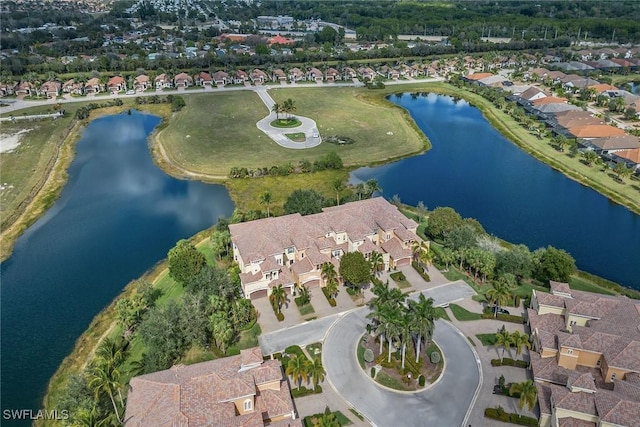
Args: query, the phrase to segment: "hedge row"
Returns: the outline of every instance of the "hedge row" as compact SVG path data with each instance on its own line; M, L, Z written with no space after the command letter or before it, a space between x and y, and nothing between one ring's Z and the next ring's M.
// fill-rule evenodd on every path
M419 264L415 261L413 261L412 264L413 267L420 275L426 282L430 282L430 278L429 276Z
M326 287L323 287L322 290L323 293L329 303L331 307L335 307L337 304L335 299L330 295L329 294Z
M318 394L322 393L322 388L319 384L314 388L308 389L303 386L302 386L298 389L299 388L294 388L291 390L291 394L293 398L303 397L309 395L314 394Z
M501 320L501 321L514 323L523 324L526 322L523 316L519 316L499 313L495 316L491 313L484 313L481 315L482 319L490 319Z
M494 366L511 366L528 369L529 363L523 360L514 360L510 358L503 358L502 361L499 359L492 359L491 361L491 365Z
M339 155L335 152L331 151L325 155L318 158L312 163L308 160L300 160L296 168L291 162L280 166L275 165L270 167L259 167L255 169L249 169L245 167L231 167L229 174L229 178L242 178L266 176L287 176L293 174L301 174L327 170L339 170L343 168L343 162Z
M504 410L499 410L495 408L486 408L484 413L485 417L497 420L504 422L511 423L519 425L537 427L538 425L538 420L535 418L525 416L521 416L517 414L505 412Z

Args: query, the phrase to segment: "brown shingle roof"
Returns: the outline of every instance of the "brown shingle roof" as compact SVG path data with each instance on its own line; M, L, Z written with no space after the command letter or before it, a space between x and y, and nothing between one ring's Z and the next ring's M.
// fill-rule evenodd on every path
M625 135L601 138L597 138L590 140L590 144L595 146L603 150L614 150L635 149L640 148L640 138L636 136L625 134Z

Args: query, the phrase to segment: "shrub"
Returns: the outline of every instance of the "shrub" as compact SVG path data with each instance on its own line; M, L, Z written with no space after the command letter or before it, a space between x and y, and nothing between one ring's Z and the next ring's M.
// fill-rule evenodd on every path
M430 278L428 274L426 273L421 265L415 261L413 261L412 264L412 266L420 275L426 282L430 282Z
M281 312L277 313L276 316L277 320L281 322L282 320L283 322L285 317L284 314Z
M371 377L374 378L375 378L376 374L376 370L375 367L371 367Z
M406 276L400 271L399 271L391 274L390 275L391 278L395 281L406 281Z
M509 414L505 412L504 411L501 407L497 407L499 408L486 408L485 411L485 417L497 420L504 422L509 422Z
M433 351L430 355L430 357L431 363L436 364L438 364L441 360L441 356L439 352L435 351Z
M372 350L367 348L364 353L364 360L368 363L374 362L373 361L375 357L374 354Z
M323 287L322 290L322 291L330 306L334 307L338 304L337 303L334 298L330 295L329 294L327 288Z
M418 384L420 387L424 387L425 385L425 379L424 375L420 375L418 378Z
M495 366L500 366L502 365L499 359L492 359L491 362L491 366L497 367Z
M529 365L527 361L521 360L514 360L510 358L503 358L503 360L497 359L492 359L491 361L491 365L494 366L510 366L522 368L526 369Z
M308 396L306 395L317 394L322 393L322 388L319 384L314 388L308 389L303 386L302 386L298 389L299 388L294 388L291 390L291 394L293 398Z
M511 423L526 426L531 426L533 427L538 426L538 420L534 418L525 416L521 416L517 414L513 413L509 414L509 420Z
M489 313L485 312L482 315L482 319L494 319L512 323L522 324L526 323L524 317L520 316L504 314L498 314L494 318L494 316L490 311Z

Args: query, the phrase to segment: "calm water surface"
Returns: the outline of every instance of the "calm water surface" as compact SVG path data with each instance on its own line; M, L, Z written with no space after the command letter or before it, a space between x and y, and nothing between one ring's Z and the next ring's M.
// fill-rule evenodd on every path
M566 249L576 260L579 268L640 290L640 217L622 206L613 203L596 192L573 181L522 151L496 131L478 110L464 101L456 101L450 97L433 95L413 97L405 93L402 97L390 97L391 101L407 109L419 127L429 138L433 146L427 153L380 167L359 169L352 174L353 181L377 178L387 199L398 193L403 202L414 205L421 201L430 209L440 206L451 206L464 216L478 219L488 232L514 243L525 243L531 250L549 245Z
M164 257L177 240L187 237L214 224L218 218L232 214L233 206L225 187L174 179L165 174L153 164L146 143L147 136L160 121L158 117L134 112L131 116L125 114L100 118L88 126L77 146L77 155L69 170L69 180L56 204L18 240L13 256L1 265L1 316L2 372L1 385L2 409L38 409L48 381L64 357L69 354L76 339L88 326L92 318L114 298L130 280L135 279Z

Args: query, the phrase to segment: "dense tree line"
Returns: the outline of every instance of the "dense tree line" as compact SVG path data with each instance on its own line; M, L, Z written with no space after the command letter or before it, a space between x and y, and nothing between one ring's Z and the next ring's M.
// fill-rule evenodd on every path
M280 166L274 165L269 168L265 167L253 169L249 169L245 167L231 167L229 174L229 178L243 178L267 176L286 176L298 173L308 173L326 170L339 170L343 168L343 161L336 152L332 151L318 158L312 163L307 159L299 161L296 167L290 162Z

